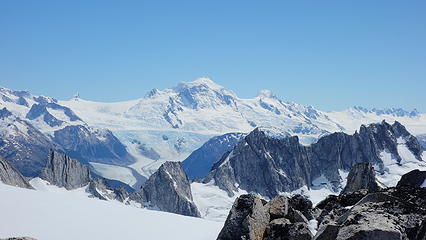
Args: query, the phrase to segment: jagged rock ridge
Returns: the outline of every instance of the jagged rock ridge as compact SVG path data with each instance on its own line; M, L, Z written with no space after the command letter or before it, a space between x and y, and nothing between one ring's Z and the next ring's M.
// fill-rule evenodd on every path
M341 133L334 133L320 138L318 142L306 147L300 144L297 136L278 138L271 137L257 128L241 141L228 153L224 154L220 161L216 163L204 182L214 180L216 185L231 195L240 188L250 192L255 192L267 197L272 198L283 192L289 192L304 186L311 186L313 179L324 176L328 179L336 190L343 188L339 170L349 171L356 163L368 162L377 166L377 171L382 174L386 170L381 157L382 152L386 151L391 154L393 159L398 163L402 160L397 148L399 141L403 140L405 145L419 162L423 162L421 156L423 150L416 138L409 133L400 123L396 122L392 125L384 121L383 122L366 126L362 125L359 131L352 135ZM257 174L253 174L253 169L257 170Z

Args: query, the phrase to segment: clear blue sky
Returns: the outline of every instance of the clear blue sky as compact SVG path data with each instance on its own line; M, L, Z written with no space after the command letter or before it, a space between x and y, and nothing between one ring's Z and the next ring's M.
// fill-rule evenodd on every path
M341 1L148 1L37 1L1 0L0 5L0 85L14 89L27 89L34 93L66 99L78 91L84 99L104 101L128 100L140 97L153 88L161 89L173 86L179 81L190 81L202 76L208 76L218 83L234 91L241 97L254 97L260 89L270 89L285 100L312 105L324 110L341 109L355 105L370 107L402 107L426 112L426 1L375 0Z

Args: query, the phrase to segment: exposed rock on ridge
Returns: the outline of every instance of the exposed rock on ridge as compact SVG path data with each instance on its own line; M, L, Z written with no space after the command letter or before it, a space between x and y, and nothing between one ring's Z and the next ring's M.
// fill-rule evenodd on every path
M44 179L52 184L60 187L64 187L68 190L79 188L85 186L89 183L90 179L90 173L89 168L78 161L64 154L59 153L51 149L48 159L47 164L45 168L41 173L40 178Z
M32 189L32 187L28 182L14 167L10 165L7 161L0 157L0 181L4 183L5 184L13 186L25 188Z
M420 187L426 187L426 171L421 171L417 169L405 174L404 174L400 180L397 185L399 187L403 186Z
M309 215L305 215L301 212L303 204L299 203L311 202L299 194L289 199L285 196L279 196L268 202L252 194L245 194L236 199L224 225L217 239L220 240L246 239L255 240L296 239L303 240L310 240L313 236L308 226L308 221ZM308 208L304 210L312 211L312 204L307 204Z
M376 192L382 189L377 182L373 166L369 163L360 163L355 165L354 165L349 173L347 180L347 183L345 187L342 191L342 193L349 193L364 189L368 190L368 192Z
M131 198L140 200L143 199L143 202L146 202L153 206L158 207L160 210L189 216L200 217L200 214L193 200L189 181L179 162L165 162L145 183L140 190L135 193Z
M341 198L334 200L330 198L325 200L317 206L318 210L327 212L323 218L318 219L319 230L314 239L318 240L351 239L387 239L392 240L409 239L411 240L424 239L424 230L422 226L426 220L426 211L424 207L426 203L426 189L407 187L399 187L395 188L388 188L382 192L372 193L365 196L352 206L351 203L344 203ZM356 193L351 193L346 195L346 199L358 196L363 196ZM329 210L330 206L333 206L332 212Z

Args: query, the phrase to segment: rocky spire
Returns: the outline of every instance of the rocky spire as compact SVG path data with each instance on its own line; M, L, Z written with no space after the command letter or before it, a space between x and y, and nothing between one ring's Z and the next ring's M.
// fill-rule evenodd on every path
M186 175L179 162L165 162L146 182L138 192L141 192L145 202L147 202L152 205L159 208L160 210L189 216L200 217L200 214L196 206L193 201L190 183Z
M373 166L369 163L359 163L352 167L347 179L347 183L345 187L342 192L344 194L353 192L364 189L368 190L368 192L378 192L381 188L378 183L375 176L375 172Z
M79 188L85 186L89 183L90 179L90 172L88 166L87 166L72 158L64 154L62 154L51 149L49 155L46 167L45 167L40 176L40 178L44 179L52 184L60 187L64 187L68 190Z

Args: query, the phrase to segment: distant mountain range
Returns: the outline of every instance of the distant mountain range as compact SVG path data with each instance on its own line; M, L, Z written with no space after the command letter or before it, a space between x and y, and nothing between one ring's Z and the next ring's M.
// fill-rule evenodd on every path
M335 132L354 133L361 125L385 120L389 122L399 121L414 135L426 134L426 115L413 110L391 109L380 110L357 107L338 112L329 112L317 110L313 107L283 101L268 90L262 90L254 99L241 99L234 93L206 78L201 78L191 82L183 82L172 88L163 90L153 89L142 98L130 101L110 103L95 102L82 99L78 96L66 101L59 101L49 97L33 95L25 91L15 91L5 88L0 88L0 107L3 112L0 120L0 124L6 126L1 132L0 154L25 175L33 176L38 174L44 164L42 156L47 156L48 149L52 147L82 162L89 162L96 173L109 178L119 180L138 187L166 161L182 161L211 138L228 133L247 133L258 127L264 127L280 134L297 135L301 143L307 145L313 143L320 137ZM25 150L17 150L19 146L27 146Z

